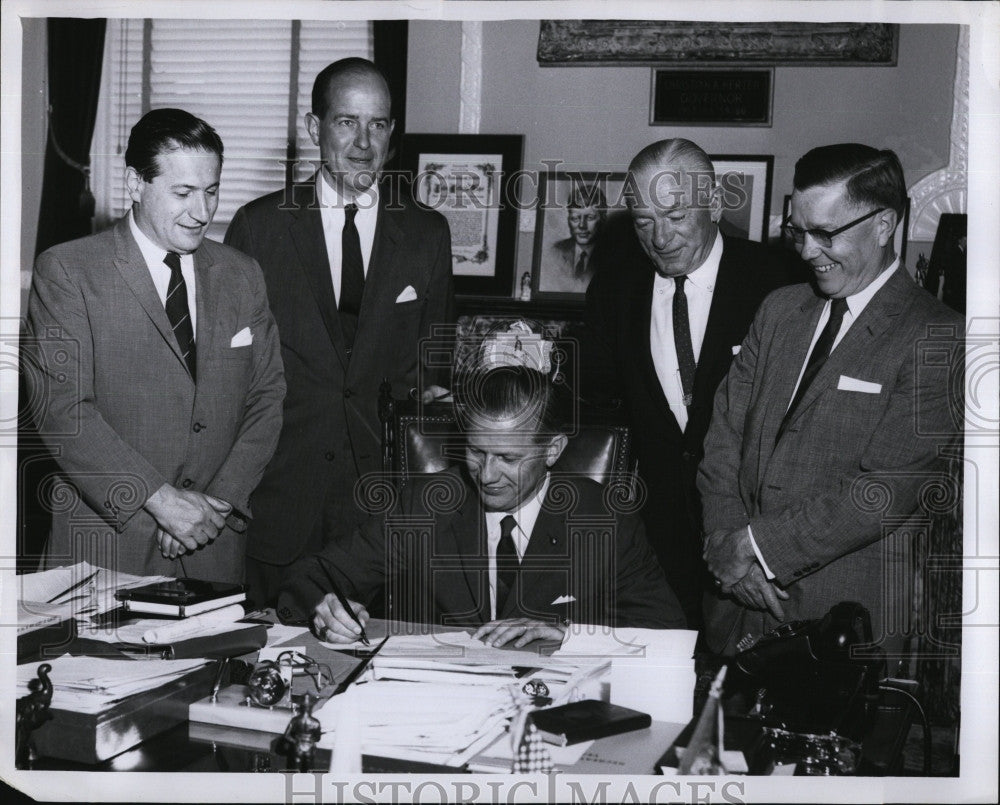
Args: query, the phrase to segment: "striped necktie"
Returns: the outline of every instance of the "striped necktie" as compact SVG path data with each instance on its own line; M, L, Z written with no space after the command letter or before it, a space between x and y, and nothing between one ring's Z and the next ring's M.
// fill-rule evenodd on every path
M192 379L196 381L196 349L193 328L189 311L186 284L182 273L179 254L168 251L163 261L171 270L165 305L165 309L183 358L189 370Z

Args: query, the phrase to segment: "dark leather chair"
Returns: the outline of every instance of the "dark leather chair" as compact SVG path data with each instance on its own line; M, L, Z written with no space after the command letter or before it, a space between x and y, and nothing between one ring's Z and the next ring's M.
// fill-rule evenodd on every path
M411 400L393 400L385 386L380 399L379 413L382 424L383 472L403 484L411 475L437 472L464 461L464 439L457 426L454 409L451 403L436 403L424 404ZM628 499L636 494L635 465L629 428L615 413L581 406L579 426L570 435L569 442L553 471L584 475L604 485L614 484Z

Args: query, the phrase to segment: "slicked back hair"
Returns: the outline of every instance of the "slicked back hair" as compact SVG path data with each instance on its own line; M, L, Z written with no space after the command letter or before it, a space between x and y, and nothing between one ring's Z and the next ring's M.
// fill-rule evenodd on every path
M385 76L372 61L358 57L348 57L329 64L316 77L313 84L311 96L311 111L318 118L322 120L327 112L329 104L328 99L330 85L335 81L343 78L368 77L374 77L381 80L391 101L391 96Z
M879 208L893 209L897 214L898 220L902 220L907 194L902 167L896 154L890 149L879 150L867 145L852 143L844 143L813 148L796 162L793 182L794 188L799 191L818 186L845 182L847 196L854 205L861 207L869 205Z
M203 120L181 109L165 108L150 111L132 127L125 155L125 164L135 170L145 182L150 182L162 172L156 158L162 154L183 149L199 150L217 155L221 165L224 150L222 140L213 128Z
M549 377L539 371L522 366L500 366L471 371L460 385L456 397L459 423L465 431L476 431L493 422L516 420L522 422L525 434L534 433L540 440L564 433L566 402Z

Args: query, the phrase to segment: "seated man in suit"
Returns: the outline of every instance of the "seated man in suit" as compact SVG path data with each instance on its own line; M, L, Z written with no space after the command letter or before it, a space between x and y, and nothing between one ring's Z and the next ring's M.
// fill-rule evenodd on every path
M546 250L540 267L539 290L546 292L562 292L585 293L598 265L599 257L597 252L598 238L607 217L607 204L605 194L597 185L590 187L574 186L567 207L567 225L571 236L555 242Z
M962 365L963 319L915 284L895 253L892 240L907 198L902 169L896 154L856 143L814 148L796 163L790 217L784 228L812 269L813 282L777 290L764 301L717 395L698 480L704 506L705 558L719 588L706 607L706 638L712 651L731 654L745 637L755 638L781 621L819 618L841 600L857 601L869 609L874 632L889 652L900 645L899 614L910 611L909 583L892 590L885 582L913 576L903 560L912 554L913 518L929 500L927 490L952 488L937 460L957 432L962 386L951 377L951 368Z
M685 624L680 608L646 541L643 525L635 515L608 512L600 485L588 479L549 472L568 442L560 424L560 399L545 373L522 366L494 366L469 379L460 389L460 424L466 435L465 472L454 469L413 480L402 489L392 510L355 530L350 539L335 542L292 567L280 597L278 611L283 620L306 616L317 633L333 643L357 639L360 628L331 591L338 587L363 625L368 617L367 607L380 595L390 596L394 619L479 627L476 634L494 645L523 645L537 638L561 638L569 621L657 628L682 628Z

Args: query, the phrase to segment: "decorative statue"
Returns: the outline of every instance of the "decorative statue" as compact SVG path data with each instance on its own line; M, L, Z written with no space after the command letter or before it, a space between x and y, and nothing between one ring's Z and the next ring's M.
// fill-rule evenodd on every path
M16 710L15 760L17 768L28 768L35 757L31 740L31 732L53 717L50 708L53 692L52 684L49 678L51 667L50 663L42 663L37 670L38 676L28 682L29 694L17 699Z
M519 297L521 301L531 301L531 272L524 272L520 281L520 293Z
M292 717L281 740L280 753L288 756L288 769L308 773L312 768L315 747L322 734L321 723L311 714L315 701L311 694L305 693L301 704L296 706L296 715Z

